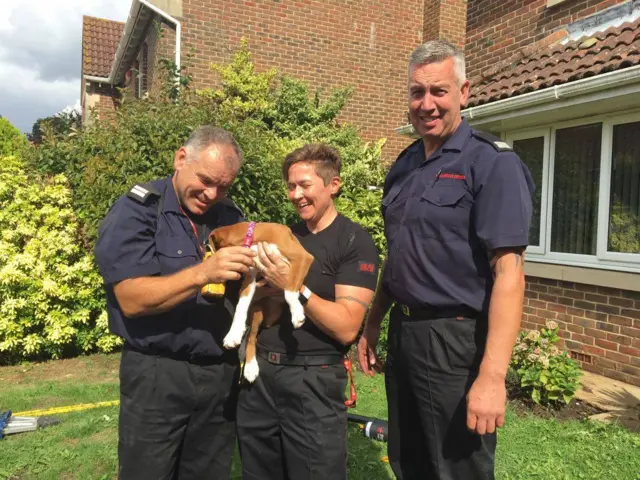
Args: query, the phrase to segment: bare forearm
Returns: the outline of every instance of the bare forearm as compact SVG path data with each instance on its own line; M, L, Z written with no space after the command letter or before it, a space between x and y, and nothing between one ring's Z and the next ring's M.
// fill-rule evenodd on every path
M484 356L480 368L480 373L489 375L499 378L505 378L514 345L520 328L523 306L525 282L523 269L513 269L497 275L492 291L489 308L488 331L487 341Z
M172 275L159 277L143 277L121 281L114 288L114 292L120 306L127 317L136 317L157 314L170 310L197 293L202 286L207 283L206 277L202 272L201 264L185 269Z
M382 279L384 275L384 270L386 267L386 262L385 260L380 276L380 281L377 287L374 298L365 323L365 328L379 329L382 321L394 302L386 293L382 285Z
M331 301L325 300L314 294L309 300L305 306L305 313L316 325L323 332L341 343L346 345L352 343L355 339L359 330L363 317L355 318L346 306Z

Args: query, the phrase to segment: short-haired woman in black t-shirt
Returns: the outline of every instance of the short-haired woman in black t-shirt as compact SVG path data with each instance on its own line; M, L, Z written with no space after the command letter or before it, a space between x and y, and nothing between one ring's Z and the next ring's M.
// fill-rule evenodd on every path
M378 270L378 253L370 235L361 227L337 212L334 201L340 187L340 156L336 150L324 144L309 144L290 152L283 164L283 175L287 185L289 198L303 221L290 228L306 250L315 258L302 288L300 297L305 309L306 321L300 329L293 329L288 308L274 326L262 330L258 336L257 351L260 374L253 384L243 386L239 395L237 414L238 434L244 480L317 479L346 480L347 451L346 446L347 416L345 402L346 372L341 360L357 335L375 290ZM274 255L263 245L259 245L259 259L264 266L263 275L271 286L283 289L289 272L287 264Z

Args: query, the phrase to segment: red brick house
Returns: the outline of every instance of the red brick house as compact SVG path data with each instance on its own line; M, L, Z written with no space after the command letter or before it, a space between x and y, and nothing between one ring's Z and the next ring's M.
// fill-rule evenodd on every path
M91 99L100 108L113 105L114 86L132 82L137 96L157 86L156 67L160 56L183 62L186 52L196 51L190 70L196 86L213 86L215 78L208 65L227 62L243 36L247 38L258 69L277 67L323 89L350 84L356 89L343 117L359 126L366 139L388 138L385 156L390 160L409 142L412 131L406 124L406 61L411 50L426 39L445 38L465 48L468 76L473 83L471 100L463 113L474 127L490 131L512 144L534 174L538 188L527 265L527 295L523 327L537 328L550 318L559 323L566 346L586 369L640 386L640 22L640 0L350 0L279 0L134 0L126 24L110 23L124 31L117 42L111 35L91 47L94 37L83 35L83 107L93 95L105 95L109 101ZM85 60L85 52L97 51L99 44L111 55L111 63L98 70ZM91 20L85 17L85 32Z
M82 44L82 51L81 104L83 122L89 121L93 111L98 115L107 115L116 108L118 95L114 83L107 82L115 53L123 31L124 23L92 17L84 16L83 21Z

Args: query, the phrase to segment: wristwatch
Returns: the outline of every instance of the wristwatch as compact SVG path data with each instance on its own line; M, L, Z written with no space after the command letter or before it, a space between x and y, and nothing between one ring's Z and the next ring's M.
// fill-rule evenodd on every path
M299 300L302 305L306 305L308 301L312 294L311 290L305 286L303 285L299 293Z

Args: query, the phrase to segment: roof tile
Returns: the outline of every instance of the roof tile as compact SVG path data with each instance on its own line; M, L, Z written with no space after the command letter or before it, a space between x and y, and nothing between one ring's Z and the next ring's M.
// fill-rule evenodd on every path
M635 21L625 23L563 45L556 44L525 56L512 63L505 63L498 69L493 69L483 75L480 81L472 85L468 107L472 107L565 83L640 64L640 18Z
M83 16L83 23L82 56L82 71L83 75L91 75L103 77L108 77L110 72L117 48L124 29L124 23L95 17Z

